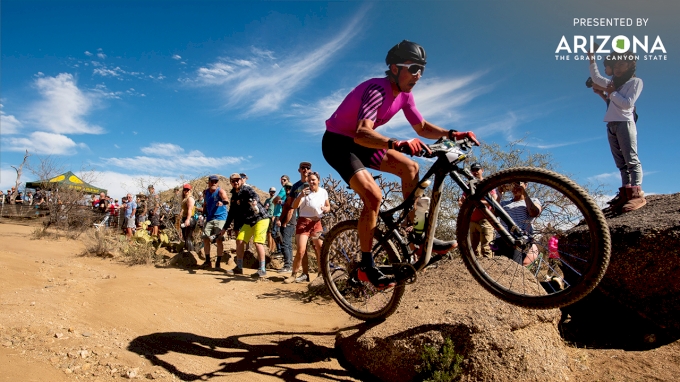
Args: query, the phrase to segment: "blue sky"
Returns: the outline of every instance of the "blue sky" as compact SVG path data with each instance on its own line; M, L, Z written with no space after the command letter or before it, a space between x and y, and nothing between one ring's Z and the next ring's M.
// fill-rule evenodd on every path
M645 174L643 187L647 193L678 193L677 147L680 140L676 93L680 86L680 27L676 26L680 5L677 1L397 1L59 1L5 0L1 1L0 188L6 191L16 178L11 165L19 165L27 148L34 164L47 156L70 171L94 170L96 185L108 189L114 197L141 190L141 183L155 182L164 190L185 180L212 173L247 172L251 183L262 189L277 185L281 173L297 178L296 167L301 160L312 161L314 170L340 178L323 160L320 142L326 120L349 91L363 80L384 75L386 50L405 38L425 46L428 56L427 71L413 91L418 108L427 120L443 127L475 131L482 142L502 144L523 137L532 152L550 152L562 171L572 174L578 182L603 182L611 191L619 187L619 176L610 153L603 121L606 104L583 85L589 74L587 61L557 61L554 53L563 35L572 45L573 35L649 36L649 50L657 36L662 40L666 60L640 60L637 73L645 85L637 104L639 153ZM635 25L615 27L574 26L573 18L630 18ZM407 138L415 135L401 113L379 131L390 137ZM646 26L635 26L638 18L648 19ZM28 171L21 180L35 180Z

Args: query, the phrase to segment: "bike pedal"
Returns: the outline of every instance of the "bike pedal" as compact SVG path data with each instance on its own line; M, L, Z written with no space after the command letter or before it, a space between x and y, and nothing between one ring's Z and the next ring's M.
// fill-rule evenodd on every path
M417 281L417 272L415 268L411 264L407 263L397 263L392 265L395 278L398 283L412 284Z

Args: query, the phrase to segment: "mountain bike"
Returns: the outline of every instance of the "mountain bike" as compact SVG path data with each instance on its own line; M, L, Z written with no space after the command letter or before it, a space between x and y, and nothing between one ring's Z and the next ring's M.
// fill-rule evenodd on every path
M447 180L455 183L466 197L458 212L455 228L460 254L467 269L482 286L495 296L509 303L528 308L543 309L562 307L576 302L594 289L602 278L609 263L611 244L609 229L603 213L585 190L567 177L542 168L521 167L502 170L480 181L462 166L473 146L468 139L457 141L441 139L429 146L431 153L423 153L423 157L435 159L434 164L420 180L416 189L397 206L381 209L374 234L372 252L376 266L385 274L394 275L397 285L383 290L359 279L357 273L361 258L356 219L339 222L326 233L320 261L321 272L332 297L345 312L364 321L384 319L395 312L405 291L405 286L416 281L418 273L430 264L432 258L433 240L441 208L458 208L457 200L442 200L442 191ZM493 189L503 191L523 181L529 195L542 204L542 213L531 222L515 222L491 193ZM472 246L471 218L475 210L481 211L494 230L491 256ZM417 201L427 192L431 201L421 233L413 231L413 211ZM553 237L559 238L557 248L548 244ZM454 221L444 222L453 229ZM524 265L527 257L532 263Z

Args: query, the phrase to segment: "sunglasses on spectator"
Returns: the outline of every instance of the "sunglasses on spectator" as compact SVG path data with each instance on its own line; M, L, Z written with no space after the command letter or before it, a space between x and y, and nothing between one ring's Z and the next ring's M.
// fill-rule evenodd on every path
M425 66L415 63L411 63L413 64L394 64L399 67L403 67L407 68L408 72L413 75L415 76L419 74L423 75L425 68Z
M186 188L184 189L182 190L184 191L191 191L191 190Z
M236 183L242 179L240 178L233 178L235 179L230 179L230 183Z
M308 166L300 166L300 169L303 170L309 170L312 168Z

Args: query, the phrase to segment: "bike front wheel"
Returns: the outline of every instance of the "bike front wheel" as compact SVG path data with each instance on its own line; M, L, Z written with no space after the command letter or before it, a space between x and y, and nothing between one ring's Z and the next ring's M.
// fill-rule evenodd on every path
M371 284L358 279L357 272L361 258L361 254L356 219L338 223L326 234L320 260L321 271L326 285L330 291L333 299L344 311L356 318L366 321L372 321L384 319L394 313L398 307L405 290L404 283L399 283L394 287L386 289L378 289ZM388 271L393 264L400 263L400 256L396 246L389 240L384 244L376 247L382 236L380 231L376 228L373 243L373 253L375 265Z
M490 176L478 184L474 195L467 198L461 207L457 221L457 237L464 263L477 281L491 293L507 302L524 307L543 309L562 307L576 302L594 289L603 277L609 262L611 246L609 229L604 216L594 201L583 188L564 176L545 169L524 167L504 170ZM516 239L523 237L523 242L509 243L501 237L489 219L481 219L480 208L489 208L479 202L493 190L501 194L501 204L507 210L513 208L517 211L527 204L527 197L533 202L538 202L542 210L537 217L528 217L510 213L522 233L513 232Z

